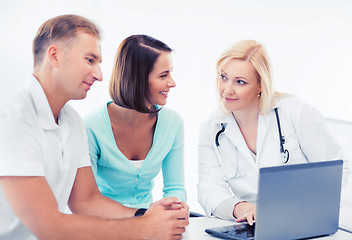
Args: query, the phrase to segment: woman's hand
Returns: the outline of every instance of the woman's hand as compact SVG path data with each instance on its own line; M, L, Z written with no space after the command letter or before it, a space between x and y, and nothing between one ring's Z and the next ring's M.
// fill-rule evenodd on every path
M148 210L151 209L152 209L157 206L160 205L164 206L165 209L174 210L182 209L182 208L189 212L189 207L186 203L179 200L175 197L166 197L168 198L164 198L151 204Z
M253 225L253 223L256 218L256 205L245 201L236 204L233 210L233 215L236 219L236 222L239 222L247 220L247 221L249 225Z

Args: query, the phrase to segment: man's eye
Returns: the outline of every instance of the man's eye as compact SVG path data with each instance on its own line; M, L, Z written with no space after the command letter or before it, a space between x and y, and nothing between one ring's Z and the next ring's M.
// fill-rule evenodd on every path
M94 61L94 60L90 58L86 58L89 63L93 63Z

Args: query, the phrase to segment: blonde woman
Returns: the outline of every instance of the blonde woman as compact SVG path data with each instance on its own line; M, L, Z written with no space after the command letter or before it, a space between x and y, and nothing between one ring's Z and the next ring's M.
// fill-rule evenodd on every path
M257 189L259 169L263 167L338 159L342 158L340 148L328 132L323 117L318 111L294 97L276 92L273 86L270 62L264 46L256 41L250 40L245 40L237 43L221 55L217 63L217 84L221 106L201 128L198 147L199 165L199 182L198 186L199 200L207 215L211 215L226 219L247 220L251 225L256 217L256 207Z

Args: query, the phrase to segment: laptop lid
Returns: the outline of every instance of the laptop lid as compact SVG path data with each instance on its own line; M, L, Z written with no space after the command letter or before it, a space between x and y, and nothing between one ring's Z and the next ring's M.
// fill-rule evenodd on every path
M255 233L255 239L295 239L311 237L335 233L338 229L338 225L342 175L342 160L336 160L334 161L329 161L264 168L260 169L257 205L257 213Z
M287 165L275 167L269 167L260 169L259 176L259 180L257 206L257 216L255 226L255 230L247 224L242 224L242 227L237 225L206 229L207 233L223 238L234 239L254 239L258 240L275 239L297 239L332 234L338 230L338 223L341 191L342 171L343 160L335 160L333 161L328 161L305 164Z

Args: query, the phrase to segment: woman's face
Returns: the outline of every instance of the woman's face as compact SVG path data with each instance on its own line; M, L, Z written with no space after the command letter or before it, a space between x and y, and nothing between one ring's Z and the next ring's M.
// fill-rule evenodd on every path
M254 109L255 108L259 109L259 99L258 94L261 90L260 84L257 79L257 74L255 69L251 62L235 59L230 59L224 66L221 71L218 81L218 88L220 95L221 100L223 104L226 109L232 112Z
M152 70L149 75L148 82L149 80L150 98L150 104L155 105L161 105L161 106L165 105L170 89L176 86L176 85L171 75L172 68L172 64L171 53L163 51L162 50L154 65Z

